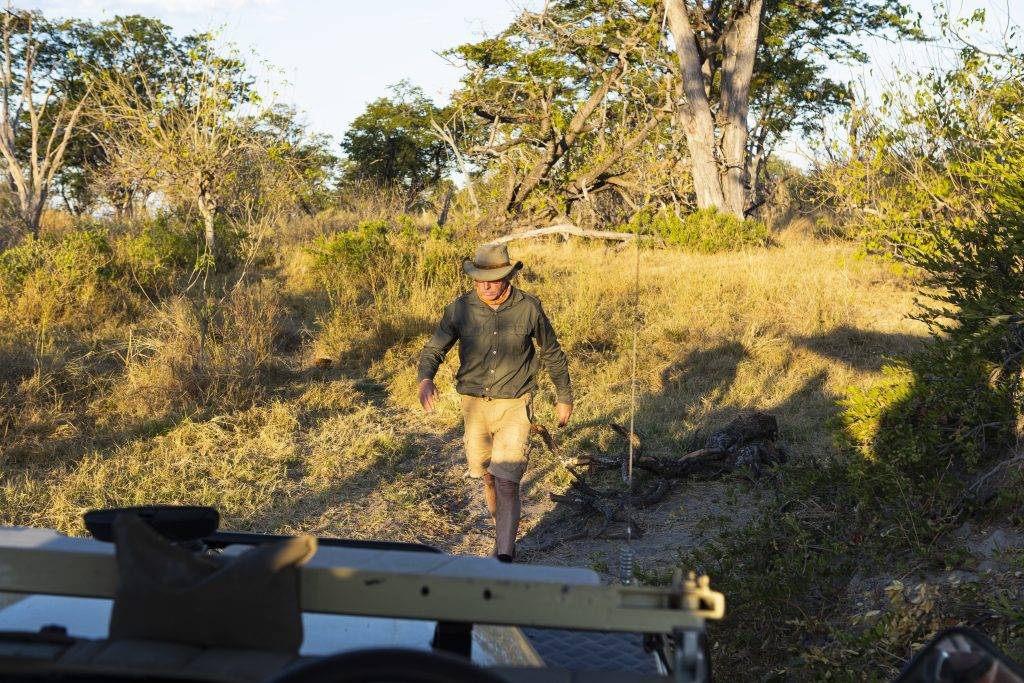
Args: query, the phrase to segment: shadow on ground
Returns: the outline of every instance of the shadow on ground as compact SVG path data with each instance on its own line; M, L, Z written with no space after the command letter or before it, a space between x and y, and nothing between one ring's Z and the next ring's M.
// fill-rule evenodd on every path
M819 439L837 410L837 397L828 387L828 368L818 369L780 401L776 398L771 405L724 405L707 412L707 404L719 403L737 380L740 364L752 358L742 343L729 340L711 348L695 350L681 359L667 362L661 370L661 390L638 397L637 429L644 439L645 452L666 458L701 448L705 438L747 408L766 409L779 419L782 443L792 458L808 458L802 446ZM746 472L733 473L717 481L674 481L670 495L651 508L636 511L637 520L647 529L646 537L633 541L641 569L657 572L669 569L681 549L686 550L746 522L756 513L757 503L774 477L785 476L785 466L755 482ZM558 564L590 565L608 576L615 576L614 555L621 539L586 539L562 541L587 530L591 535L599 526L601 516L566 503L544 504L543 499L533 506L544 511L519 539L524 560ZM887 355L900 356L924 343L921 337L840 328L829 334L793 339L795 345L860 370L879 371ZM626 439L613 434L606 425L611 422L625 423L629 418L615 411L574 426L572 441L588 452L619 455L627 451ZM560 466L549 457L542 468L531 468L526 488L533 500L548 496L536 486ZM619 471L600 473L591 481L601 490L620 492L626 489ZM637 469L638 489L644 490L653 475ZM623 524L615 524L605 535L622 537L625 530ZM686 430L685 424L699 415L700 427Z

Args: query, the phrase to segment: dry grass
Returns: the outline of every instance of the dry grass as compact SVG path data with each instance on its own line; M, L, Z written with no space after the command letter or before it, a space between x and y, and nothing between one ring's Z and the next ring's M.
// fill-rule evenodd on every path
M835 399L851 386L875 382L885 356L904 354L923 340L924 327L905 318L913 303L912 284L882 264L857 258L849 245L794 238L778 248L708 256L654 250L641 254L641 319L638 365L639 426L652 436L651 444L674 450L688 442L696 430L710 431L744 408L759 408L777 413L785 436L804 457L832 456L831 419ZM571 244L521 246L514 254L528 264L520 286L540 296L568 353L577 396L576 428L569 439L582 446L603 421L624 419L628 411L634 254ZM404 348L394 349L374 370L376 377L388 380L395 399L410 410L415 409L413 356L421 339ZM541 420L551 422L551 390L544 392L539 407ZM453 424L455 400L448 400L440 411L439 423ZM441 385L448 399L453 397L449 373L443 373Z
M199 365L198 318L185 300L169 299L137 320L111 321L120 333L94 337L93 357L107 354L107 365L63 363L41 373L13 330L0 335L4 363L17 362L25 371L2 376L6 458L0 486L0 523L42 524L77 534L81 511L93 506L165 502L213 504L222 510L226 527L265 530L306 530L326 535L422 540L461 551L479 551L487 538L475 494L463 480L452 362L441 371L442 402L436 415L422 416L414 397L415 356L449 293L418 286L371 308L340 313L329 309L298 250L286 252L264 283L245 287L222 306L203 349L207 361ZM847 387L876 381L883 355L905 353L925 332L905 317L912 304L912 284L877 263L858 259L850 246L792 237L773 249L707 256L657 250L642 253L639 377L639 424L654 450L678 451L746 406L774 411L798 458L835 457L831 421L835 400ZM569 354L578 399L574 426L560 436L570 448L589 449L608 444L602 422L624 419L627 411L633 254L594 244L514 244L512 254L528 263L519 285L541 297ZM531 526L541 520L546 490L565 481L550 457L538 452L530 479ZM550 385L545 379L537 406L540 421L553 423ZM338 360L329 371L309 366L318 355Z
M272 281L234 287L221 302L207 304L209 310L183 296L174 297L163 303L153 313L146 326L134 333L126 352L126 370L123 381L116 388L111 407L122 414L153 417L194 405L224 409L247 404L262 396L264 375L274 366L274 345L282 313L280 295Z

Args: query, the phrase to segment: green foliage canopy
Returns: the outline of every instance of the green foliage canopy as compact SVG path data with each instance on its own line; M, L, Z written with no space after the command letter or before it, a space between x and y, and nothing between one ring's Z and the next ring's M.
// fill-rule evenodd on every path
M442 112L419 88L404 81L392 87L390 96L380 98L367 105L366 110L352 122L341 143L346 161L345 176L351 180L368 181L383 187L397 187L413 194L438 184L449 167L449 153L444 143L435 136L430 125L431 120L443 120Z

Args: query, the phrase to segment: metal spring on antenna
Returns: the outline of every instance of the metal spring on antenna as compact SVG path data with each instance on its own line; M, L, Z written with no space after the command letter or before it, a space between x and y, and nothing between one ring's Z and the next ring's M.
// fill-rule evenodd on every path
M619 576L621 585L632 585L634 581L634 563L635 553L629 545L620 547L619 558Z

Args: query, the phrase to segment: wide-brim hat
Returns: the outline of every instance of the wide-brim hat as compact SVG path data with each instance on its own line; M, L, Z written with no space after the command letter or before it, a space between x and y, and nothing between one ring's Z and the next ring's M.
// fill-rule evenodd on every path
M473 259L466 259L463 263L463 269L466 274L477 281L494 281L501 280L512 275L523 267L523 263L519 261L511 263L506 244L499 244L487 243L479 246Z

